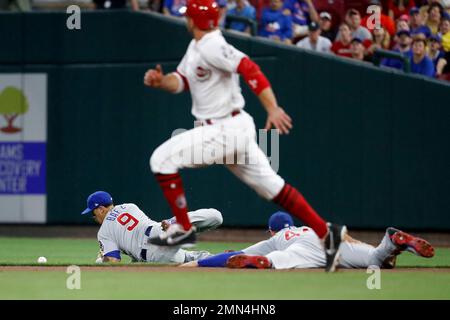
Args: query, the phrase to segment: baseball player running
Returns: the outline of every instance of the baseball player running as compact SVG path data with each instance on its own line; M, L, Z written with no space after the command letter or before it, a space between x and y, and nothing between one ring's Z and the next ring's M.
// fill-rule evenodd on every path
M283 212L278 212L269 217L269 230L272 235L270 239L262 241L241 251L224 253L187 263L181 266L191 267L193 266L208 267L251 268L268 268L281 269L304 268L320 268L325 267L326 260L317 234L310 227L295 227L291 216ZM366 268L373 265L382 268L394 268L397 255L404 251L409 251L419 256L430 258L434 256L434 248L426 241L391 227L386 230L385 236L377 247L372 246L354 239L347 235L341 245L339 263L339 267L346 268Z
M340 243L346 232L345 226L327 223L317 214L296 188L287 183L272 169L266 156L257 144L255 125L252 117L243 110L245 102L241 92L239 78L240 74L268 113L265 129L276 128L282 134L288 134L292 127L292 120L278 104L269 82L256 63L252 61L249 57L226 42L218 27L219 9L215 0L188 0L186 12L187 27L193 37L185 54L175 72L164 74L160 65L147 71L144 77L145 85L175 94L189 89L192 99L192 113L201 125L173 137L158 147L153 153L150 159L150 166L178 223L171 226L168 231L150 239L151 244L165 246L195 243L195 229L189 220L185 193L179 171L183 168L193 168L213 164L224 164L230 171L264 198L279 205L311 227L324 243L327 260L326 271L334 271Z
M97 191L89 196L87 200L87 207L81 214L92 214L94 220L101 225L97 235L100 248L100 253L96 262L120 262L121 258L121 252L131 257L134 262L182 263L210 256L209 252L203 251L188 251L175 247L163 247L147 244L148 238L160 234L171 224L175 222L173 218L160 223L152 220L141 211L138 206L132 203L127 203L119 205L114 205L112 197L109 193L102 191ZM187 213L192 223L196 228L198 232L214 229L221 225L223 220L220 212L214 209L201 209Z

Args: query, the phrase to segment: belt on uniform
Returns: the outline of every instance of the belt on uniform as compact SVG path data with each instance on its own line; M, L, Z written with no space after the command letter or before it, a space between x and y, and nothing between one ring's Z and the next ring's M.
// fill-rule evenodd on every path
M141 258L145 261L147 260L147 251L146 249L142 249L140 254ZM148 238L150 235L151 229L152 231L152 226L150 226L146 229L145 234Z
M240 114L242 112L239 110L235 110L231 112L230 115L232 117L234 117ZM210 125L213 124L213 119L207 119L205 120L206 124Z

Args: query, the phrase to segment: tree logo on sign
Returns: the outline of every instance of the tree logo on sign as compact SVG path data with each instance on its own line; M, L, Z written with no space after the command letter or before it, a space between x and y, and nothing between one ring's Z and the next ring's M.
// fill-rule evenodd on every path
M14 126L14 122L18 116L24 114L28 111L29 107L28 101L26 97L20 89L13 87L6 87L0 94L0 113L7 122L7 127L1 127L0 131L9 134L13 134L21 131L22 129L18 127Z

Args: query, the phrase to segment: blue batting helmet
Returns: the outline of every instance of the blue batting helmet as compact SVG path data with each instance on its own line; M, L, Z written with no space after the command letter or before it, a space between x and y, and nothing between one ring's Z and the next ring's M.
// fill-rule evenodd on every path
M89 213L94 210L100 206L107 206L112 204L113 200L110 194L104 191L97 191L90 195L87 200L87 207L81 214L83 215Z
M292 226L294 226L294 223L292 218L288 213L281 211L279 211L273 214L272 214L269 220L268 226L270 231L277 232L285 228Z

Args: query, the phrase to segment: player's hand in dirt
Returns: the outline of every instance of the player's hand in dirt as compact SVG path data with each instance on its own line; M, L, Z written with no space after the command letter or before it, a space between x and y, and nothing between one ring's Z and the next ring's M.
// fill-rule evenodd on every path
M265 130L269 130L273 127L274 127L279 130L280 134L289 134L289 130L292 129L292 120L288 114L280 107L276 107L278 108L273 109L269 112L265 127Z
M162 68L160 64L156 65L155 69L150 69L145 73L144 78L144 84L150 87L155 88L159 88L161 85L164 75Z
M96 261L94 262L98 263L96 264L103 263L103 255L101 251L99 251L97 255Z

